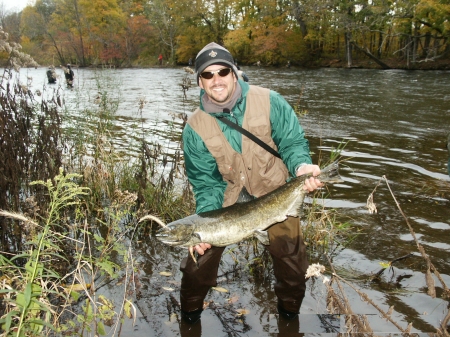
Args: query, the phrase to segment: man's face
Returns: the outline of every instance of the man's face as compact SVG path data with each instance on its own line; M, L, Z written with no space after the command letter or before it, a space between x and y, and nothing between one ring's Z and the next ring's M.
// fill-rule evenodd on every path
M235 88L236 79L232 70L231 70L227 76L221 77L216 71L223 69L230 68L230 67L222 65L210 65L202 72L216 72L211 79L206 79L200 76L199 81L199 85L214 102L218 104L226 104L230 100L233 95Z

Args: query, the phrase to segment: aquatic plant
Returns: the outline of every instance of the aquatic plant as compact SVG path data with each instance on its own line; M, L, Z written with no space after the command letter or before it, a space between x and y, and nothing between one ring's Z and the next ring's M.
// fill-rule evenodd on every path
M47 217L41 221L13 213L2 211L0 215L34 227L38 234L32 236L24 245L24 251L20 254L14 255L10 260L3 256L0 266L2 273L5 277L4 282L5 296L4 300L5 306L3 315L0 321L2 328L7 334L14 331L17 336L28 336L40 333L46 327L53 328L51 318L55 312L50 301L55 293L54 288L61 277L54 266L56 261L67 261L60 245L62 238L70 239L66 235L62 235L53 230L55 226L60 226L62 209L78 203L77 197L86 194L85 189L76 186L72 181L78 175L72 174L64 176L61 169L59 176L55 177L56 185L50 180L32 183L45 186L48 192L50 200L49 207L46 211Z
M22 213L33 212L34 207L45 209L48 201L47 197L40 186L31 186L30 182L36 180L45 180L53 177L57 174L62 162L61 138L62 139L60 112L58 108L61 101L59 91L55 90L44 96L41 92L33 93L29 90L27 85L20 82L18 78L14 77L14 71L9 68L5 68L0 84L0 158L0 209L8 209L9 211ZM14 252L21 249L23 243L28 237L27 228L20 227L15 220L0 218L2 251L7 252ZM43 96L40 103L34 97L38 94ZM31 206L29 196L35 195L33 202Z
M0 265L3 302L0 311L0 324L4 335L30 336L54 333L79 335L84 333L103 334L108 330L120 331L123 319L136 317L131 299L137 278L131 246L140 230L137 226L136 213L147 209L154 210L165 218L176 217L180 213L187 213L192 204L182 199L190 194L185 188L181 194L175 182L182 168L179 151L175 156L164 153L164 148L155 144L149 144L142 139L129 139L141 150L125 155L110 136L114 127L114 117L118 102L113 93L103 88L109 82L99 75L98 84L99 94L80 110L82 114L74 118L77 113L69 109L80 109L81 105L66 106L57 88L49 102L42 97L39 103L25 85L12 81L11 70L6 71L0 90L1 116L2 165L0 202L1 217L3 243ZM121 303L114 303L101 290L105 285L120 277L123 285L123 296ZM65 110L64 118L60 117L61 108Z

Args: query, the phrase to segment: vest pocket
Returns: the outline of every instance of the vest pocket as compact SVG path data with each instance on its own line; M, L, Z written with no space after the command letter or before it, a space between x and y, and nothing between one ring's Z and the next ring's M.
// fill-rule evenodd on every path
M207 143L207 147L210 152L215 159L219 170L223 177L227 182L231 182L235 185L237 179L236 174L232 166L233 160L227 156L227 152L224 148L224 145L220 138L221 137L213 137L210 142Z
M253 155L252 166L253 176L259 176L259 182L255 182L252 187L252 190L256 196L262 196L272 191L281 186L285 183L288 176L288 170L282 161L259 146L253 149L254 157Z

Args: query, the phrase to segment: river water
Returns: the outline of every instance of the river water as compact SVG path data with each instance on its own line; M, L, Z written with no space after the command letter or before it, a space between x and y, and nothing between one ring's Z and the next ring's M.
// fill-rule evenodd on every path
M341 217L350 223L357 237L349 247L340 250L331 260L338 273L359 290L365 293L384 311L393 306L392 318L404 328L412 322L412 332L434 332L447 312L448 302L442 299L442 286L436 277L437 298L428 297L425 279L426 263L419 253L408 223L446 284L450 286L450 235L450 179L447 173L448 152L445 147L447 134L450 130L450 73L443 71L422 71L339 69L282 69L243 67L252 84L259 85L278 91L293 105L298 105L306 113L299 118L309 140L314 161L328 158L331 151L346 143L342 156L341 174L345 182L331 187L324 201L327 207L336 209ZM184 94L180 84L185 76L195 83L194 76L188 74L181 68L126 69L108 71L112 84L108 89L98 87L98 71L78 68L75 72L75 88L71 90L62 88L67 106L74 110L78 103L91 104L103 89L118 100L116 142L126 145L133 136L136 124L143 126L149 140L161 142L166 146L173 144L169 136L180 132L180 123L175 116L181 113L190 114L198 102L198 87L194 85ZM233 246L224 257L219 274L219 286L228 289L228 293L212 290L206 300L213 303L202 315L201 336L284 336L277 323L276 304L270 277L251 275L241 261L237 269L234 260L242 260L241 248ZM128 321L122 329L123 336L199 336L199 327L180 327L170 297L178 299L180 278L179 263L186 252L159 244L152 237L134 244L134 255L139 263L141 287L135 303L138 309L136 325L132 327ZM326 290L321 282L311 280L301 309L300 326L293 329L302 333L317 334L345 332L343 318L326 317ZM400 332L392 324L383 319L375 308L363 301L355 291L344 286L354 314L367 314L372 329L379 334ZM31 77L33 89L55 89L45 84L45 69L22 69L20 77ZM394 264L393 270L384 272L379 282L370 282L370 276L380 270L381 264L411 253L411 257ZM367 199L376 187L373 199L378 212L370 213L366 207ZM121 298L120 287L112 287L106 290L109 296ZM249 312L237 320L235 314L241 308ZM161 276L161 271L170 271L174 276ZM145 101L142 111L138 109L140 100ZM328 265L326 274L331 274Z

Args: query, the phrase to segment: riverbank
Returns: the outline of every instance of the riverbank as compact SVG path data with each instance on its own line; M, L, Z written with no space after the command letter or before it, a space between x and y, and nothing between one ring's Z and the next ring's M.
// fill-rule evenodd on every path
M293 64L292 67L311 68L338 68L361 69L384 69L381 65L368 58L361 59L355 58L350 68L346 59L323 59L301 65ZM450 59L425 60L421 60L415 63L410 62L409 66L404 60L392 58L390 59L383 59L380 61L391 69L410 70L450 70ZM84 67L78 67L75 63L71 68L100 68L109 67L119 69L134 69L143 68L147 69L152 68L173 68L174 66L168 64L160 66L161 65L153 65L135 64L128 66L124 66L118 67L110 65L94 64ZM187 66L187 64L176 64L175 67L182 66ZM5 67L5 65L0 62L0 66ZM242 66L252 66L250 65L242 64ZM279 66L280 68L284 68L284 66Z
M392 69L411 70L450 70L450 59L445 59L430 60L428 61L422 60L415 63L410 62L409 66L404 60L395 59L394 58L390 59L386 59L380 60ZM354 59L351 68L364 69L384 69L374 61L370 59ZM342 68L349 68L348 65L347 60L343 59L334 59L330 60L328 59L320 62L319 67Z

